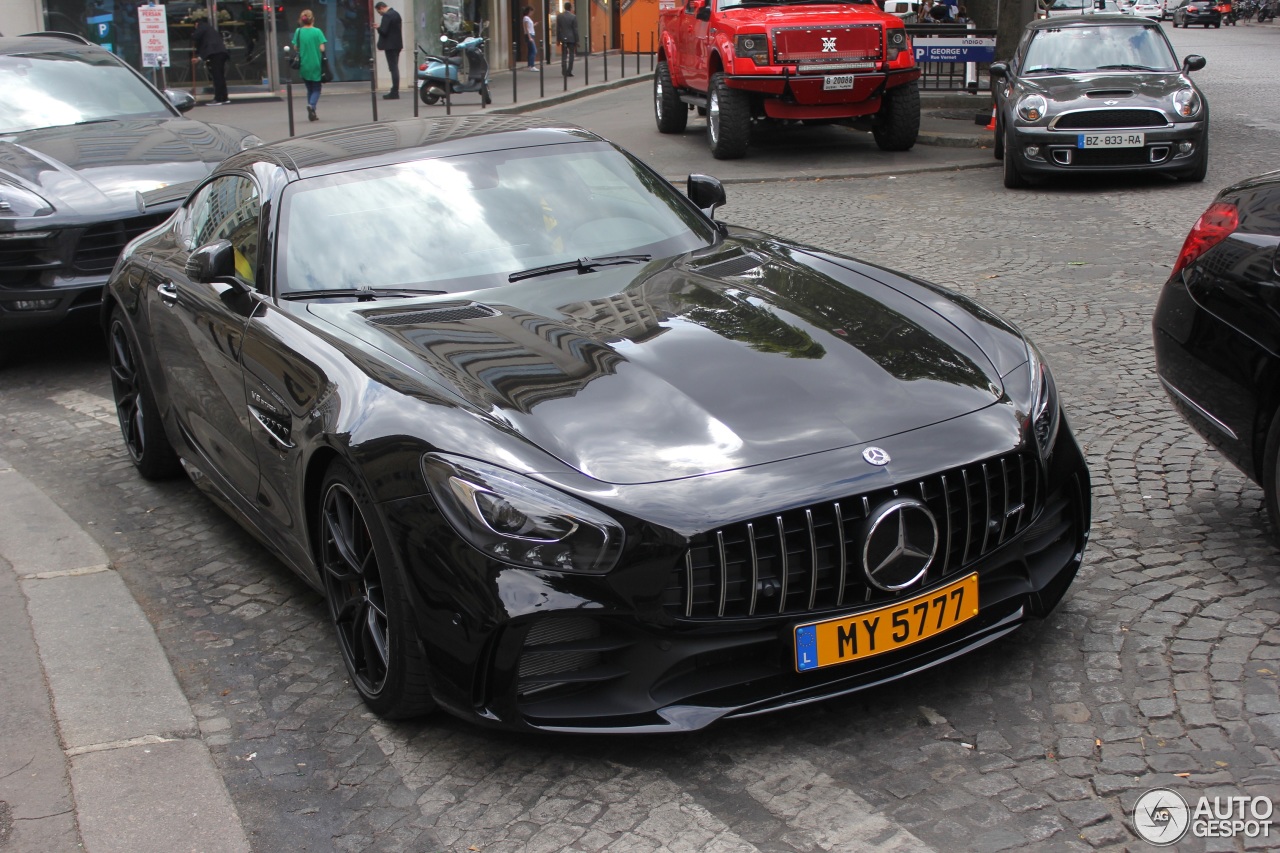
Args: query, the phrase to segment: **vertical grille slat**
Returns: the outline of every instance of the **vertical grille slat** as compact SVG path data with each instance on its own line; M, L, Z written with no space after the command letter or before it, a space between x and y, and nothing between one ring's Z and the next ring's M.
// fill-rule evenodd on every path
M849 523L869 517L871 510L896 495L916 497L931 509L939 526L938 552L926 578L927 583L958 573L1015 538L1028 527L1039 509L1042 472L1037 460L1024 454L1008 454L872 492L743 521L693 537L681 563L675 566L661 601L674 616L692 619L728 619L821 612L867 601L893 598L866 583L857 524L850 542Z

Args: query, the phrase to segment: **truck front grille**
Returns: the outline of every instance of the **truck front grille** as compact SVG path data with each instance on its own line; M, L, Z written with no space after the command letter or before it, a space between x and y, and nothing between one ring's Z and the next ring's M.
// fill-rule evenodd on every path
M883 57L883 40L882 29L879 24L859 24L843 26L821 27L792 27L775 29L772 34L774 60L780 64L837 64L855 62L880 61Z

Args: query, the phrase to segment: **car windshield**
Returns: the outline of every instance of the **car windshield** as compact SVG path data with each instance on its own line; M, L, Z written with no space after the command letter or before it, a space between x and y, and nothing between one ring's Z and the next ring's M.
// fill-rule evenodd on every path
M0 133L11 133L47 127L70 125L124 118L167 117L172 115L165 102L127 67L107 53L66 51L0 56Z
M1028 49L1023 65L1025 74L1087 72L1101 69L1174 71L1178 69L1176 59L1166 40L1156 27L1124 25L1117 26L1100 25L1049 28L1037 31Z
M283 242L277 279L277 293L397 287L459 291L507 284L510 276L545 266L623 255L667 257L711 244L716 230L685 198L630 157L604 143L582 143L488 152L416 161L303 180L288 188L280 213ZM558 274L578 274L577 265ZM585 264L583 271L602 264Z

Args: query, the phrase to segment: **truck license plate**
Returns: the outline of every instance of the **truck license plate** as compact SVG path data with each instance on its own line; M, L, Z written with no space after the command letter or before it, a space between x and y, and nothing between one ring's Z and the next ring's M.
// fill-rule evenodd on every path
M1142 147L1145 143L1145 134L1140 132L1127 132L1125 133L1116 133L1100 134L1084 133L1078 135L1078 148L1117 148Z
M833 90L852 90L854 83L854 76L850 74L843 75L825 75L823 89L828 91Z

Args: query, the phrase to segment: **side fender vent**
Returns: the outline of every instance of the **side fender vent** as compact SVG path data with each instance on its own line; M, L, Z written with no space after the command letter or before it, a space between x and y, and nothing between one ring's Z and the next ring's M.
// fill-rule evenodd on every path
M699 267L693 268L698 274L710 277L729 277L740 276L762 265L761 259L751 254L744 253Z

